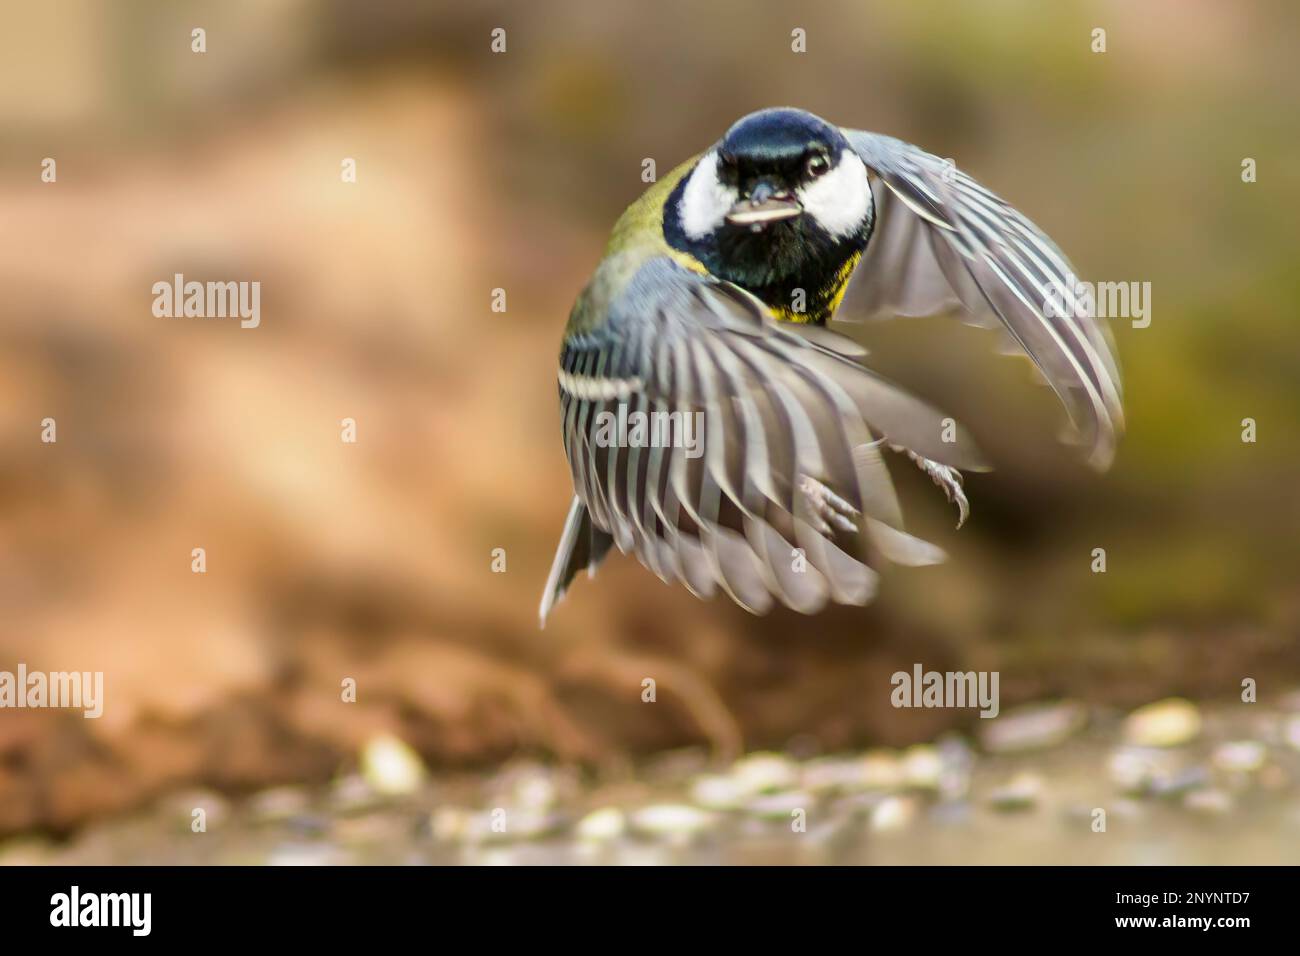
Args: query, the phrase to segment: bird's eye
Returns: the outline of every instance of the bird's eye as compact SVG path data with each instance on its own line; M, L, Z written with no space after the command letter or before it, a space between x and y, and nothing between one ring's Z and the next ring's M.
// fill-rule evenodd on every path
M808 158L805 165L805 171L808 178L815 178L822 175L829 170L830 166L829 160L824 154L818 153Z
M737 167L737 159L734 154L727 152L719 152L718 157L721 166L730 169Z

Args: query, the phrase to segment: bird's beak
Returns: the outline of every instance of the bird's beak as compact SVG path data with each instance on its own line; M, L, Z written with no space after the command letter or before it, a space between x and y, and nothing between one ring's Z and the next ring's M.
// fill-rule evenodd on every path
M777 189L766 182L760 182L748 195L733 205L726 215L726 221L733 225L760 228L769 223L794 218L803 212L803 206L788 193Z

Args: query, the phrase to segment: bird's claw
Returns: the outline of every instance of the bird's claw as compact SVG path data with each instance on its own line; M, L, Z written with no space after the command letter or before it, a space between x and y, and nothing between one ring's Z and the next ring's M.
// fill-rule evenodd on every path
M960 530L969 516L969 503L963 488L963 477L957 469L923 457L908 449L900 449L940 487L949 502L958 506L959 518L956 528Z
M853 505L816 479L805 475L800 478L799 488L810 508L809 520L812 525L820 534L827 536L838 530L851 534L858 533L858 528L852 519L857 517L860 513Z

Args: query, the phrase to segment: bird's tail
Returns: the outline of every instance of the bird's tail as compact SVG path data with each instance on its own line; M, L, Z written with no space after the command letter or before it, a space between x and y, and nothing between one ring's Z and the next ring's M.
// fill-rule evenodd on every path
M539 626L544 628L548 613L564 594L575 575L585 567L591 575L613 545L613 538L592 523L588 510L579 497L575 495L561 536L539 607Z

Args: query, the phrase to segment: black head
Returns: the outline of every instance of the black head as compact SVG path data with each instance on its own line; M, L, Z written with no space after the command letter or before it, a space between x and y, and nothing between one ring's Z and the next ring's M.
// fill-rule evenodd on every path
M671 244L696 256L712 273L746 287L776 307L787 306L791 291L800 287L810 299L865 245L871 226L872 202L866 169L838 128L805 111L784 108L759 111L736 122L673 192L665 209L665 236Z
M842 133L836 128L810 113L790 108L777 108L756 112L741 119L728 130L719 144L718 153L724 175L743 186L750 186L755 179L767 178L779 182L792 192L799 185L827 173L849 146Z

